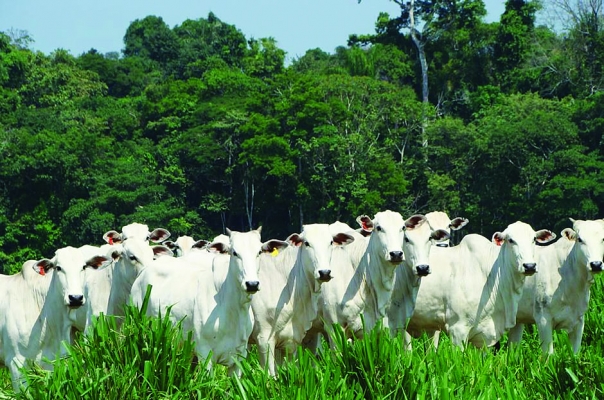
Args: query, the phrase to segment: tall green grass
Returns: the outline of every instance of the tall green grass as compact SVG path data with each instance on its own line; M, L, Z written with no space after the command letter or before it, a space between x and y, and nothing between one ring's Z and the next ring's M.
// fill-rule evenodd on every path
M592 292L592 300L586 322L584 345L579 355L573 355L565 333L555 334L555 355L542 356L536 330L529 327L520 346L508 347L504 338L500 351L474 349L460 350L452 345L446 336L442 334L439 349L435 352L426 336L415 340L413 352L405 352L401 338L393 338L379 326L362 340L349 343L341 331L336 329L335 350L323 345L317 356L301 350L296 358L280 367L278 379L271 378L259 365L255 349L241 362L242 376L230 378L222 366L209 373L204 363L193 364L193 347L190 341L182 339L181 326L172 327L168 314L158 318L147 318L143 310L128 306L121 330L116 330L114 319L101 316L88 336L81 335L69 349L69 357L56 362L52 373L37 369L28 372L30 387L19 397L29 399L208 399L390 399L537 399L551 398L574 399L604 399L604 322L599 317L604 306L601 280L598 276ZM6 396L14 398L7 373L1 375L0 391Z

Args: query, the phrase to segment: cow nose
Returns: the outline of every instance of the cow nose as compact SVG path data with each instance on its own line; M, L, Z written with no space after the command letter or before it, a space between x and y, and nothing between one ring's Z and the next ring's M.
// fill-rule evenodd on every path
M254 293L258 291L259 289L259 281L245 281L246 291L250 293Z
M403 257L403 252L401 251L392 251L388 253L390 254L391 261L402 261Z
M525 275L532 275L536 273L537 271L536 267L536 263L524 263L523 266L525 271Z
M426 276L431 273L429 265L419 265L417 266L416 267L417 275L420 276Z
M79 307L79 306L83 305L83 301L84 297L83 295L68 295L69 302L69 306L72 307Z
M332 278L331 274L331 270L328 269L318 270L319 276L319 281L326 282L330 281Z
M594 261L590 262L590 265L592 272L602 272L602 261Z

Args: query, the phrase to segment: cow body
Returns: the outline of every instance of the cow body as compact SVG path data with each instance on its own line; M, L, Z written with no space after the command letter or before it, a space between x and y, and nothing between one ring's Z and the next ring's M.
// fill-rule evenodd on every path
M573 222L573 229L565 229L562 233L562 238L554 244L541 249L539 260L540 267L539 274L526 279L521 304L518 309L517 324L510 332L510 342L520 342L524 324L537 324L543 353L553 353L553 330L564 330L568 332L569 339L574 352L579 352L581 344L584 325L584 316L587 310L590 296L590 288L594 281L594 276L602 271L602 263L604 255L604 220L586 221L578 220Z
M155 256L159 254L171 254L170 250L163 246L149 246L149 240L158 243L168 238L170 234L166 229L158 228L151 232L146 224L133 223L122 227L122 234L115 231L108 231L103 237L108 243L98 248L87 245L79 248L89 255L105 255L113 259L113 263L107 268L102 271L87 271L84 280L84 294L89 300L85 306L73 312L71 316L75 323L75 328L83 332L89 330L94 318L101 314L119 316L124 316L124 306L127 304L132 286L136 278L143 269L152 262Z
M294 234L289 236L290 247L277 255L265 255L261 257L260 279L263 283L263 289L252 298L252 307L256 322L249 342L258 344L260 362L261 366L267 367L270 375L276 375L276 364L280 363L286 356L293 355L303 340L313 321L317 318L319 297L324 282L331 281L331 261L333 252L344 251L342 247L355 240L351 235L341 232L332 234L327 224L304 225L302 234Z
M514 326L518 304L522 293L525 277L537 272L537 265L535 255L535 241L545 243L555 238L554 234L546 230L536 232L527 224L517 222L510 225L502 232L495 233L493 239L497 244L492 243L481 235L473 234L465 236L458 246L447 248L434 248L431 253L430 263L433 267L433 274L423 282L419 289L414 311L407 327L408 332L415 336L425 331L434 331L445 330L455 345L463 347L469 342L477 347L492 346L498 341L505 331Z
M177 258L163 257L158 259L142 272L133 284L132 299L135 304L142 305L147 286L152 285L147 311L147 315L165 314L166 308L171 307L170 316L174 323L182 320L184 335L191 331L197 356L205 360L211 354L211 360L207 361L210 369L214 363L228 366L230 374L239 373L236 363L237 357L246 357L248 339L251 333L254 319L251 308L251 296L261 288L258 273L260 255L265 252L270 252L288 246L284 241L271 240L264 243L260 242L260 229L249 232L230 232L229 254L217 254L210 263L197 264L184 257Z
M426 220L424 216L415 216L405 221L399 213L387 210L376 214L373 220L366 216L359 217L362 233L369 234L367 239L359 239L355 236L355 242L347 247L346 251L340 252L332 257L332 269L335 275L333 282L322 290L319 317L314 324L313 329L305 341L311 349L316 348L318 331L330 337L329 332L333 324L339 324L345 331L348 338L362 338L365 332L371 330L385 315L391 300L397 266L403 262L405 231L413 229Z
M0 305L0 361L10 369L14 389L18 392L23 383L20 367L27 367L33 362L48 369L53 366L45 360L53 360L65 354L64 342L70 343L73 323L69 317L70 311L84 305L86 301L83 290L83 277L86 267L98 268L107 264L110 259L100 256L87 260L78 249L70 247L57 250L52 260L28 261L24 264L21 272L10 276L0 275L0 287L3 294L3 300Z

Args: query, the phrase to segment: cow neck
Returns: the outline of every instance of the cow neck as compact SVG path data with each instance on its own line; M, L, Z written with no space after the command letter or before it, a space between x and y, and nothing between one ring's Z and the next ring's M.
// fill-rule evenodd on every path
M488 304L482 312L482 316L481 320L488 316L495 317L499 315L498 309L502 309L505 329L510 329L516 325L516 316L519 302L522 295L525 277L515 271L517 261L508 257L507 246L507 242L503 244L487 278L485 289L488 293ZM499 335L504 332L498 332Z
M288 289L291 297L292 307L294 309L295 317L299 322L303 322L304 330L309 330L318 313L318 304L320 297L322 282L318 281L314 274L314 268L305 268L302 257L304 250L300 249L297 255L296 260L290 274L292 279L287 280Z
M70 309L66 306L63 298L63 294L58 287L56 272L53 272L47 294L45 299L35 326L30 335L30 341L37 333L39 336L39 348L46 351L50 355L54 356L60 351L62 355L66 353L60 342L65 341L69 342L71 339L71 322L69 316Z
M561 281L558 285L558 287L562 286L563 290L561 298L566 304L572 304L574 309L581 310L583 314L587 308L590 295L590 288L594 281L594 275L588 271L585 264L579 260L578 247L580 243L575 243L560 268ZM578 296L581 293L585 293L582 304L577 304ZM569 302L567 299L571 299Z
M228 305L229 308L231 305L236 304L241 308L249 309L251 305L251 296L253 295L244 291L242 286L243 274L240 270L244 267L238 265L237 257L231 256L229 258L228 271L224 282L217 290L216 302L218 306L223 305ZM229 312L228 315L232 315Z
M374 323L385 316L387 307L390 303L391 296L394 284L395 266L383 261L383 258L376 254L377 252L372 250L374 246L371 239L362 262L365 269L366 283L365 288L366 310L365 315L368 307L372 313L371 317L374 319ZM374 328L368 325L367 328Z
M108 306L107 313L111 315L124 316L124 310L123 312L124 305L128 303L128 298L132 289L133 284L138 274L134 265L132 265L121 257L120 259L108 268L113 268L111 283L111 287Z
M396 297L402 300L403 306L405 310L405 321L402 322L406 325L407 319L410 318L414 310L419 289L422 278L418 276L413 272L412 267L413 267L406 262L404 262L396 268L396 278L398 281L396 285L397 290Z

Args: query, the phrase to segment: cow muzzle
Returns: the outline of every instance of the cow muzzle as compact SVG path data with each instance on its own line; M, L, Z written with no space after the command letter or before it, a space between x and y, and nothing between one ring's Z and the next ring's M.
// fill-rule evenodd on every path
M403 252L401 251L392 251L388 253L390 257L389 261L393 264L399 264L403 262Z
M591 271L594 273L599 273L603 271L603 265L602 261L591 261L590 264Z
M319 278L317 279L321 282L329 282L332 278L331 274L331 270L328 269L318 270Z
M430 266L428 265L417 265L416 267L416 271L417 275L421 277L429 275L431 273Z
M535 263L524 263L523 265L524 271L524 275L529 276L531 276L537 273L537 264Z
M251 293L255 293L259 291L259 281L247 281L245 282L246 292Z
M84 296L82 295L68 295L68 307L69 307L73 309L81 307L84 303Z

